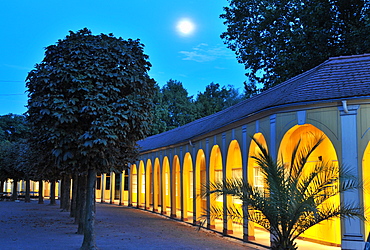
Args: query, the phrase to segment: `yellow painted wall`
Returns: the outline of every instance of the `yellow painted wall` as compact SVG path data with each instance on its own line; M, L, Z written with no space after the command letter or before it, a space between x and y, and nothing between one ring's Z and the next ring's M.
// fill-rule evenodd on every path
M284 164L289 164L291 153L298 140L302 139L301 146L312 144L314 137L319 137L325 134L322 131L309 124L303 125L296 125L287 132L281 142L278 155L280 161L284 160ZM329 221L326 221L307 230L302 236L315 240L335 244L341 244L341 227L339 218L336 218ZM330 140L326 136L325 139L310 157L308 161L313 166L321 160L328 163L338 164L337 154ZM330 200L333 204L339 205L341 197L337 196Z

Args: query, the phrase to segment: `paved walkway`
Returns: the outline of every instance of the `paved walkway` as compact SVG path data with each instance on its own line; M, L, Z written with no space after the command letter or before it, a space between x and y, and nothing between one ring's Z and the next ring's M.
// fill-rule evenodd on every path
M219 234L203 230L198 231L195 227L169 219L163 216L140 210L121 206L97 203L96 228L96 237L97 245L101 250L108 249L226 249L264 249L264 248L225 237L220 236ZM77 226L73 224L73 218L69 218L69 213L64 212L60 212L59 206L52 206L45 204L39 204L35 201L28 203L20 202L0 201L0 249L79 249L82 243L83 236L75 234Z

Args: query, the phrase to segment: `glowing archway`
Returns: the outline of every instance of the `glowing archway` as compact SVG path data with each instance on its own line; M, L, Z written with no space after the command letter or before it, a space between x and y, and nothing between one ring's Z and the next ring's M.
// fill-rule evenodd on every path
M228 150L226 164L226 179L240 179L243 177L242 172L242 159L241 152L239 144L236 140L232 140L230 144ZM239 199L234 198L230 196L227 197L227 202L228 206L232 204L232 202L242 215L242 201ZM228 220L228 227L227 225L228 230L227 234L231 234L233 229L232 220Z
M188 215L189 212L193 213L193 169L192 158L190 154L191 153L186 153L184 158L183 169L183 217L185 222L189 219L193 220L192 219L192 218L193 217Z
M200 149L197 154L196 161L196 183L195 181L196 187L196 220L200 220L201 216L205 214L206 208L206 198L202 197L201 196L203 187L205 187L206 183L206 163L204 151Z
M141 160L139 164L138 179L138 200L138 207L146 208L145 207L145 171L144 162L142 161Z
M157 157L154 162L154 168L153 187L153 211L158 212L158 207L161 203L160 194L160 165L159 160Z
M248 163L247 167L248 177L248 183L257 188L259 188L263 189L264 187L264 179L261 173L261 170L256 161L253 157L258 156L261 152L259 148L254 140L252 140L250 144L248 155ZM262 227L252 222L248 222L248 235L249 239L254 240L255 236L255 232L254 231L255 227L262 228ZM267 149L267 144L265 139L262 133L256 133L253 137L257 142Z
M164 157L163 161L162 176L162 198L163 196L162 203L162 214L167 214L167 208L170 207L171 203L171 198L170 179L170 174L169 161L167 157Z
M147 160L146 169L146 180L145 197L145 207L146 209L150 209L150 206L153 205L153 188L152 181L153 179L152 164L150 159Z
M364 184L364 191L363 195L364 199L364 203L365 214L366 218L370 218L370 191L369 193L370 184L370 141L369 141L364 152L362 163L363 182ZM365 223L365 237L367 237L370 231L370 222L368 221L366 222Z
M279 161L283 161L284 164L289 164L292 152L298 141L301 140L301 146L311 145L314 139L322 136L325 138L323 141L309 158L307 163L313 165L320 161L328 162L334 164L338 164L338 158L334 146L330 140L321 130L310 124L306 124L302 125L296 125L286 132L281 142L278 155ZM308 238L318 242L331 244L340 246L341 242L341 227L339 217L331 220L322 222L318 225L314 226L301 235L303 237ZM341 204L339 195L330 200L330 201L337 205Z
M138 186L137 169L136 164L132 164L130 168L130 173L131 171L130 178L131 187L130 189L131 193L130 198L131 196L131 205L138 202L137 201Z
M214 145L212 149L210 157L210 161L209 176L210 183L215 182L219 182L223 180L223 174L222 157L220 149L218 145ZM223 196L216 197L214 194L211 194L209 198L210 200L210 206L213 207L219 207L217 208L223 211ZM209 222L209 227L212 228L216 228L215 221L215 220L212 216ZM218 218L221 219L223 218Z
M172 211L171 217L178 217L178 212L181 212L181 191L180 162L179 158L176 154L173 159L172 174L172 186L171 190L173 191L172 196L171 212Z

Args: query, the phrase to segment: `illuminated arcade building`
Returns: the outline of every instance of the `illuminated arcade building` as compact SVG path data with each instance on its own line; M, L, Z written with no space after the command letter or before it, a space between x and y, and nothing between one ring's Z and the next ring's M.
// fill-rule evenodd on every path
M234 203L238 206L242 206L241 201L230 197L209 198L203 199L199 197L201 188L205 183L233 177L242 177L262 189L264 184L259 168L250 156L257 154L257 146L250 140L253 135L276 158L289 155L292 150L292 145L301 139L303 143L310 141L313 134L318 135L324 134L326 138L309 161L315 163L323 158L336 164L350 166L361 181L370 178L370 54L331 58L320 65L273 88L227 109L170 131L150 137L138 143L141 147L140 160L132 164L130 170L122 173L123 178L113 173L98 176L97 191L97 200L104 202L116 202L149 210L195 224L200 216L212 205L218 205L225 210L227 204ZM359 219L344 220L338 219L325 222L310 229L302 236L307 240L327 245L341 247L345 249L363 249L370 227ZM225 213L223 220L208 219L206 227L233 236L268 244L268 235L265 243L259 235L265 233L256 225L249 223L248 227L228 221ZM369 209L370 203L370 194L359 191L337 197L335 202L339 203L344 200L358 202Z

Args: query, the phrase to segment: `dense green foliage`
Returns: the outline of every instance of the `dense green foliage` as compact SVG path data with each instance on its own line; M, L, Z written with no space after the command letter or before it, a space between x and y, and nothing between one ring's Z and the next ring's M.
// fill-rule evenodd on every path
M72 171L84 172L89 168L93 168L100 172L110 172L112 168L122 169L127 163L134 161L137 151L135 142L145 137L150 123L154 81L148 77L147 73L151 65L147 60L148 56L143 53L143 45L137 40L116 38L112 35L92 35L89 30L84 29L75 33L71 32L65 39L61 40L55 45L51 45L46 48L45 57L28 75L26 84L29 92L28 112L34 143L39 146L45 154L52 154L61 166L65 166Z
M272 234L272 249L296 249L295 239L308 229L321 222L335 217L348 218L358 217L363 218L363 208L358 204L342 201L340 204L333 202L333 197L337 197L344 192L361 188L357 178L350 173L347 169L334 163L325 162L325 158L314 166L310 165L309 158L324 139L320 138L307 147L302 146L300 140L296 145L292 153L289 163L275 162L264 147L255 140L261 152L258 156L253 156L261 170L264 180L264 188L255 187L243 179L232 179L208 184L203 195L207 196L212 194L221 195L230 195L243 201L249 207L244 207L243 213L234 206L228 206L228 212L229 218L237 221L245 218L262 226ZM210 209L211 216L222 218L223 210L216 206Z
M165 120L167 129L170 130L178 127L188 123L195 120L195 111L191 95L189 98L187 90L183 86L181 82L172 79L167 82L167 84L163 86L162 91L162 101L163 107L167 109L168 111L167 115Z
M243 98L236 89L231 86L226 87L224 86L220 88L220 85L217 83L211 83L206 87L206 91L198 93L197 97L195 101L196 108L197 114L197 118L204 117L215 113L234 105L244 99Z
M147 75L151 65L143 51L144 47L139 40L117 38L110 34L92 35L91 31L85 28L77 32L72 32L64 39L58 41L56 45L51 45L46 48L44 59L28 75L26 84L29 93L28 110L28 119L31 130L30 144L32 148L32 154L37 156L35 166L44 166L43 170L51 175L56 174L78 174L86 176L86 192L81 199L86 200L85 210L82 205L80 211L85 211L84 218L84 240L81 249L96 249L94 228L95 214L94 210L95 202L95 185L97 173L108 173L112 171L121 171L137 159L138 149L136 142L142 139L148 134L151 121L152 100L154 92L154 80Z
M370 2L366 0L284 0L280 1L272 0L257 1L247 0L229 0L229 7L224 7L225 13L220 16L225 20L224 24L227 25L227 31L221 35L228 47L236 53L238 61L244 64L250 81L244 84L248 95L252 95L269 88L314 67L328 59L329 57L365 53L370 53Z
M237 103L244 99L237 89L233 88L232 86L222 87L217 83L210 83L206 88L204 92L199 92L195 99L191 96L189 96L187 91L183 86L181 82L171 79L161 88L156 85L156 92L154 95L154 101L155 107L153 111L153 120L151 130L151 135L158 134L184 125L197 119L216 113Z
M21 179L30 174L30 170L29 165L27 162L27 151L28 147L26 141L29 134L29 129L24 115L9 114L7 115L0 116L0 181L4 181L7 179Z

